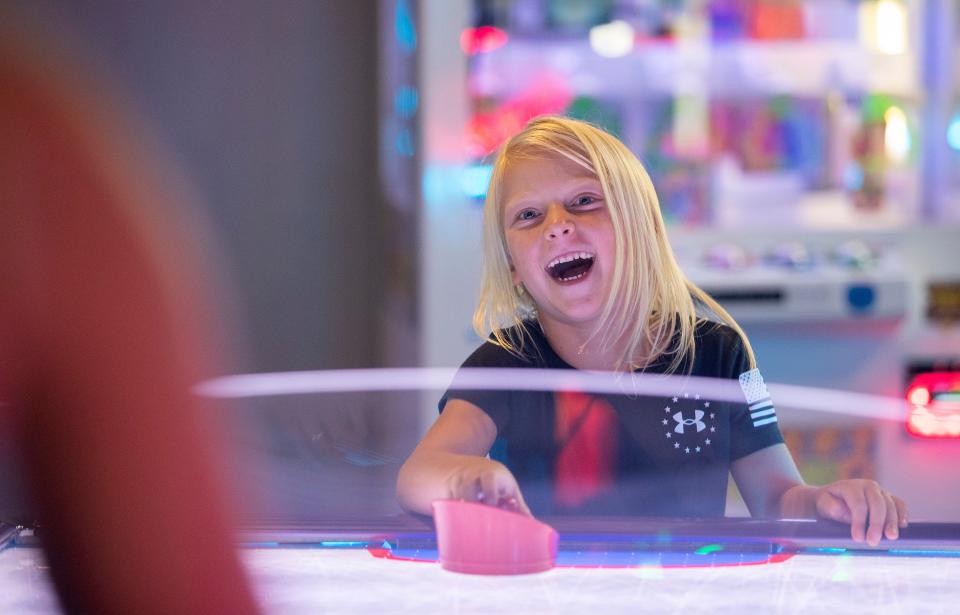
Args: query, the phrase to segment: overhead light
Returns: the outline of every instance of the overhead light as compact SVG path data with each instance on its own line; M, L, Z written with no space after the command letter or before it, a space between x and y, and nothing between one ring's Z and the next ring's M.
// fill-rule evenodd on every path
M868 48L884 54L895 55L904 53L907 49L907 29L908 25L907 12L902 0L877 0L860 3L860 33L863 44Z

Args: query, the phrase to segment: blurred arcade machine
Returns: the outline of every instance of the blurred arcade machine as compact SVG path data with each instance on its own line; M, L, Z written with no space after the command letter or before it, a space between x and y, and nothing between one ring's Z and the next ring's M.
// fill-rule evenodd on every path
M535 114L562 113L587 119L618 135L646 165L654 179L678 257L690 277L720 300L748 331L767 381L901 397L917 374L960 370L960 31L960 6L950 0L451 0L416 4L419 97L418 166L420 175L418 304L421 363L430 366L457 366L479 342L469 327L480 275L480 224L492 151ZM915 518L960 520L960 439L907 431L906 423L819 412L777 398L784 431L807 479L816 483L846 476L874 477L912 501Z

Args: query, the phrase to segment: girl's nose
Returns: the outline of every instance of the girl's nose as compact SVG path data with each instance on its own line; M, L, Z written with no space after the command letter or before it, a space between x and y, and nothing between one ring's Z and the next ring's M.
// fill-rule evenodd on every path
M566 209L562 207L552 206L547 215L547 223L545 229L546 237L551 240L556 239L562 236L571 235L574 230L574 224Z

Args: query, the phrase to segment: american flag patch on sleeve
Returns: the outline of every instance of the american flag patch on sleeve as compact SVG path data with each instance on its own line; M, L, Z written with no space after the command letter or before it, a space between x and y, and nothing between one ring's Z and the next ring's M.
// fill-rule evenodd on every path
M739 377L739 383L746 399L754 428L777 422L774 405L759 370L754 369L743 373Z

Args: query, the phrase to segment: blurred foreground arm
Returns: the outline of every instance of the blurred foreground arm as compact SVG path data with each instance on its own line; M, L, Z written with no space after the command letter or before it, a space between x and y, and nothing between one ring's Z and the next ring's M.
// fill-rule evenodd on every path
M189 393L192 385L211 374L218 351L195 263L182 235L159 223L181 205L167 175L154 170L151 157L134 145L124 120L81 72L65 68L44 53L27 54L0 28L0 203L0 400L0 429L10 429L18 446L51 575L65 611L79 613L252 613L257 610L236 553L220 468L222 461L209 406Z

